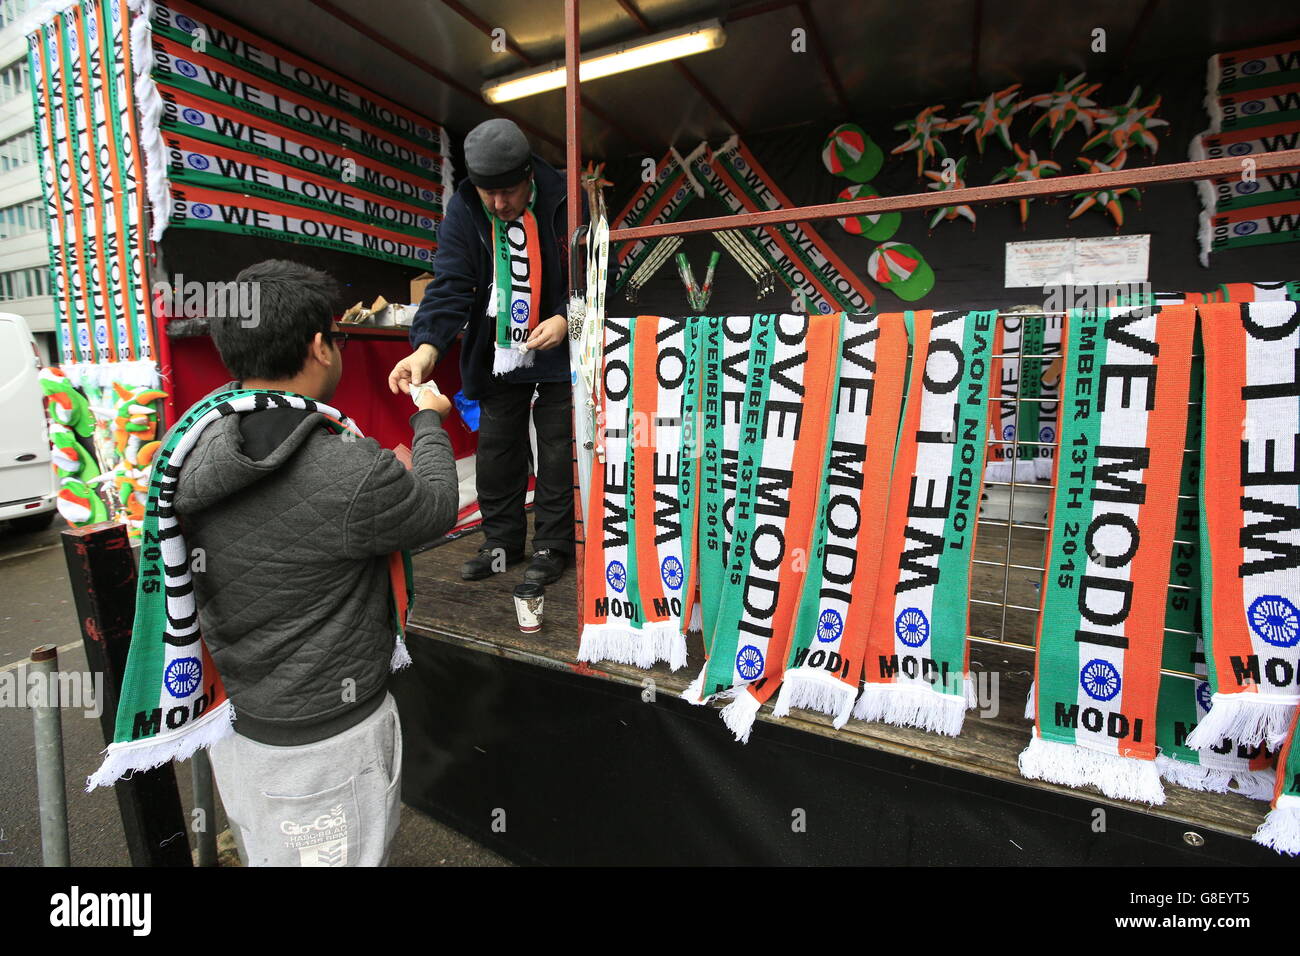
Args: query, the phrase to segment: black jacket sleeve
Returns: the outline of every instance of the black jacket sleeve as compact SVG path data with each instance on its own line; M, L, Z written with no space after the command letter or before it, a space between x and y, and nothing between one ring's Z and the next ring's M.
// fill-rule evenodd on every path
M422 301L412 322L410 341L413 349L427 343L436 347L441 359L471 316L477 285L477 259L481 243L463 199L457 194L449 203L438 233L438 245L433 264L434 279L427 285Z

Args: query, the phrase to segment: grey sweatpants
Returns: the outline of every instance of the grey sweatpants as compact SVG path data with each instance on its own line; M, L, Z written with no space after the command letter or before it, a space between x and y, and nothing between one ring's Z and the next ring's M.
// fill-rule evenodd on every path
M271 746L234 734L209 748L214 775L241 858L247 866L381 866L386 863L389 847L399 823L402 739L396 703L389 693L378 709L359 724L331 738L302 746Z

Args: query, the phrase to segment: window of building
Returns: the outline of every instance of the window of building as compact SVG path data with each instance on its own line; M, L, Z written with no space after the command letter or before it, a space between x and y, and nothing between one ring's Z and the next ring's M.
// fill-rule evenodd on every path
M0 142L0 174L30 164L35 160L36 144L34 130L29 129L25 131Z
M40 266L0 273L0 301L50 294L48 267Z
M7 102L17 96L25 94L29 88L28 73L28 64L25 54L23 57L0 70L0 103Z

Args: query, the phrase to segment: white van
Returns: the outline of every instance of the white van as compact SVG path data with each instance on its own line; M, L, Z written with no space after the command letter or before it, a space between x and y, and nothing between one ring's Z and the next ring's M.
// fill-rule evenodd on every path
M37 531L49 526L55 514L55 474L52 466L43 397L38 376L41 363L35 342L25 320L19 315L0 312L0 521L11 518L13 530L24 532Z

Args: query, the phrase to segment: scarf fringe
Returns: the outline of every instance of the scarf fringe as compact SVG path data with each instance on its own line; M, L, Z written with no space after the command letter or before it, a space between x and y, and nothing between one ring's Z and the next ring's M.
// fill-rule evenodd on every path
M659 661L667 662L670 670L675 671L686 665L687 659L685 637L676 622L660 622L640 630L614 625L587 625L583 628L577 660L587 662L612 661L650 670Z
M866 684L852 715L861 720L881 722L895 726L909 726L954 737L959 735L963 725L965 712L974 702L973 681L966 677L963 696L940 694L923 687L894 684Z
M773 713L777 717L787 717L791 708L809 709L830 716L836 729L842 728L851 716L856 696L856 688L820 670L809 671L794 669L785 672Z
M702 613L700 605L697 600L692 606L692 608L687 630L693 632L702 632L703 625L702 622Z
M234 707L228 699L204 715L178 735L173 732L166 740L155 739L111 744L105 751L106 756L98 770L87 778L86 793L102 786L111 786L119 779L133 772L148 771L174 760L188 760L199 748L206 748L219 741L234 734L233 724L235 717Z
M1213 695L1209 712L1204 714L1186 740L1186 746L1195 749L1205 749L1217 745L1225 738L1249 748L1266 742L1270 750L1279 750L1288 738L1296 701L1273 698L1258 694L1225 694L1217 693Z
M762 703L742 686L731 702L721 709L722 719L737 741L743 744L748 742L750 732Z
M1217 793L1234 793L1255 800L1272 800L1276 779L1273 770L1236 770L1220 769L1186 762L1161 754L1156 757L1157 769L1164 780L1192 790Z
M522 351L516 348L504 348L496 345L493 356L493 374L498 376L507 374L518 369L533 367L535 354L532 350Z
M697 676L680 695L683 699L696 706L701 706L707 704L707 699L702 697L704 680L707 669L707 663Z
M128 77L126 82L133 82L144 168L146 191L149 200L151 218L148 237L157 243L167 228L171 196L167 172L166 149L159 121L165 108L151 74L152 52L151 48L153 5L152 0L128 0L128 5L136 19L131 23L129 40L135 77Z
M390 672L397 672L411 665L412 661L409 651L403 638L399 635L396 640L393 652L390 661Z
M1032 681L1027 695L1024 716L1028 720L1036 720L1036 683Z
M1074 788L1090 786L1113 798L1156 805L1164 804L1166 798L1155 761L1134 759L1097 751L1076 745L1046 740L1035 735L1019 758L1019 770L1025 778L1043 780Z
M1300 804L1288 804L1273 808L1252 838L1255 842L1279 852L1293 856L1300 854Z

